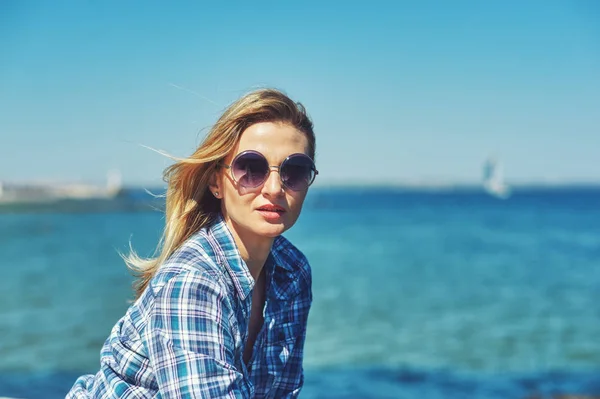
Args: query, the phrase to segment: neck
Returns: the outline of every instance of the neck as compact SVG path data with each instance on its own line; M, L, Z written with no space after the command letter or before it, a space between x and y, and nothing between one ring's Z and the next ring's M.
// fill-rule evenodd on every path
M256 283L265 264L271 249L274 238L259 237L241 232L237 230L230 219L226 219L226 223L233 237L241 257L249 268L249 271Z

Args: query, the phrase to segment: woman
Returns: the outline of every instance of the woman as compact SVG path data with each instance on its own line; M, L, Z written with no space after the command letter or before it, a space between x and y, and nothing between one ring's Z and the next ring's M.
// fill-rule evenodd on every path
M253 92L241 98L227 109L192 156L181 160L167 169L166 227L156 259L143 260L133 254L126 260L139 277L136 286L137 299L114 327L101 352L101 366L98 374L81 376L76 382L66 398L204 398L297 397L303 384L302 360L307 318L312 299L310 266L303 254L281 235L296 222L309 187L317 173L314 163L315 141L312 124L304 108L279 91L267 89Z

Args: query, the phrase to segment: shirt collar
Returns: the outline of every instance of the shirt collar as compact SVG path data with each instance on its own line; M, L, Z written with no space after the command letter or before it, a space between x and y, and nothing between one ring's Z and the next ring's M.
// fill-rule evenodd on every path
M286 301L298 295L301 288L298 279L298 275L295 269L294 261L289 242L282 236L278 236L274 241L270 252L271 270L273 270L272 279L272 287L269 291L269 294L280 300Z
M231 277L234 285L241 299L245 300L252 290L255 284L255 282L246 264L242 258L232 235L222 216L219 214L216 220L209 228L209 234L214 238L218 245L218 249L215 251L218 263L227 270Z
M226 223L220 213L213 224L209 229L210 234L216 242L218 247L215 251L218 263L227 270L231 277L234 285L243 302L252 291L255 282L245 262L242 258L232 235ZM269 291L274 290L276 296L280 299L284 299L295 294L298 289L293 266L287 261L283 255L286 241L283 237L277 236L274 241L269 255L264 266L268 282L268 287L272 285ZM282 268L281 272L276 271L277 268Z
M275 262L276 266L284 269L289 272L293 272L295 268L291 264L282 257L282 253L286 248L286 239L281 236L277 236L274 241L271 250L271 255L273 258L273 262Z

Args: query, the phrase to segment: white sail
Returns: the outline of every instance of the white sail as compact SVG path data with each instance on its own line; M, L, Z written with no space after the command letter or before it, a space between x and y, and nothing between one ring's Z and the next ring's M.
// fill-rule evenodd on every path
M501 164L492 157L485 162L483 170L483 187L486 192L496 197L504 199L510 197L510 188L505 183L503 177Z

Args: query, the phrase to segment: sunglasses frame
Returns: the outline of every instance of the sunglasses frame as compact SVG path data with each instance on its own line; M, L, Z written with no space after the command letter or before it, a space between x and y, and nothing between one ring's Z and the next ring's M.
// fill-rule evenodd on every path
M302 153L295 153L288 156L282 161L280 165L269 165L265 156L260 152L252 150L246 150L236 155L229 165L220 162L221 166L229 170L232 180L241 187L248 188L257 188L263 185L268 179L272 171L277 170L282 187L297 192L307 189L314 181L319 172L317 170L313 160L307 155ZM268 167L268 172L262 182L255 186L250 186L244 185L237 181L234 175L232 167L239 158L244 155L249 154L256 154L263 158ZM314 173L311 180L304 189L296 190L288 186L283 180L281 176L281 169L288 160L295 156L303 156L310 160L312 164L311 168Z

